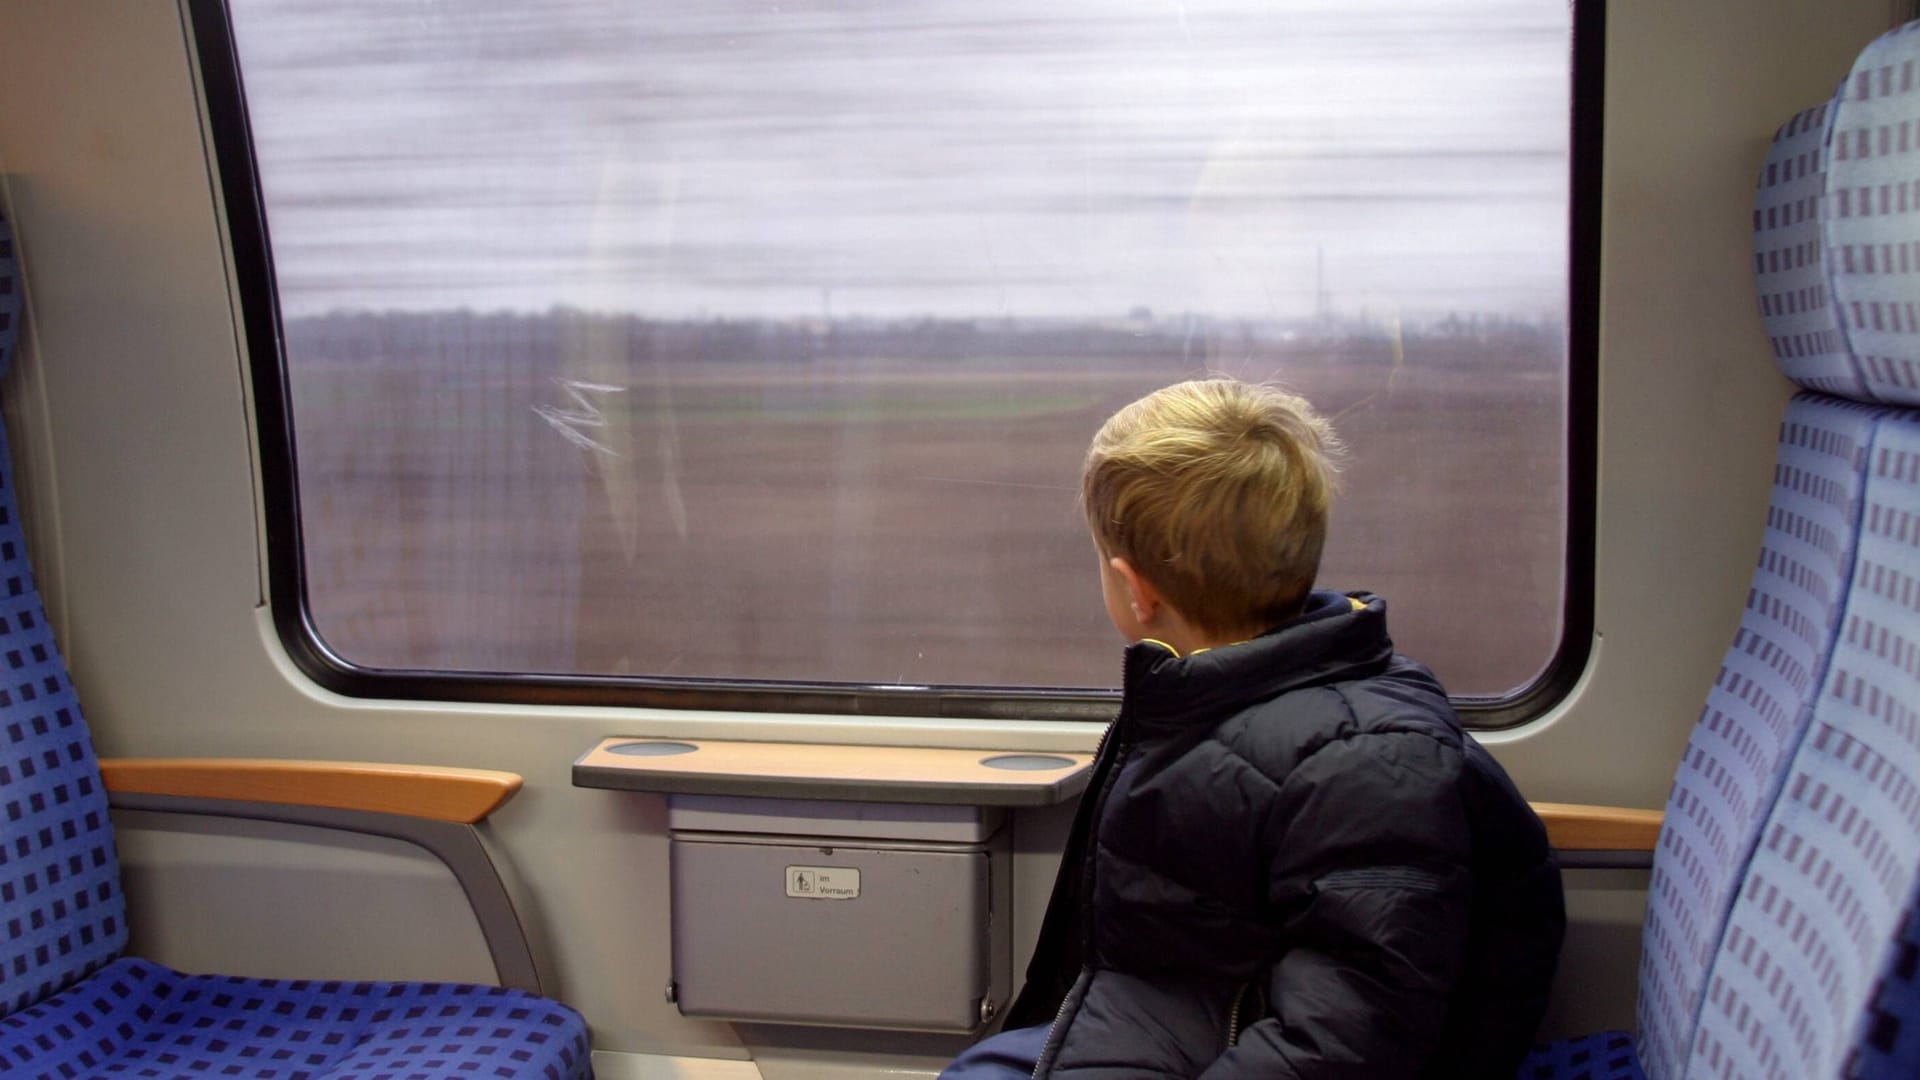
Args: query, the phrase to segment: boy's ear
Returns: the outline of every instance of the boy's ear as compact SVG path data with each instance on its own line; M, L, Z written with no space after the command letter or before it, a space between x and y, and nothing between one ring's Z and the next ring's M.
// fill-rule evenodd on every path
M1124 582L1131 611L1136 620L1144 625L1150 624L1165 603L1149 580L1143 576L1124 557L1116 556L1109 559L1109 565Z

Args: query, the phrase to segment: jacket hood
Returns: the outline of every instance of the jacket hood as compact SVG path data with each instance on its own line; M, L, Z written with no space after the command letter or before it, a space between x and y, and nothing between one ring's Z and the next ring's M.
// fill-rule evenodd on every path
M1180 656L1167 645L1148 639L1129 646L1125 654L1122 713L1145 734L1176 729L1200 722L1216 725L1221 717L1289 691L1309 685L1366 677L1384 670L1392 656L1392 642L1387 633L1385 602L1371 593L1313 592L1302 614L1251 640Z

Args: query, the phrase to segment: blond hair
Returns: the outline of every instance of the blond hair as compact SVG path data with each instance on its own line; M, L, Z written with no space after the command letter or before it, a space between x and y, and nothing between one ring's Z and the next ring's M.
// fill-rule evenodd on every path
M1116 412L1093 438L1083 472L1082 497L1090 528L1104 557L1125 557L1191 625L1211 633L1259 633L1298 613L1317 576L1342 448L1331 427L1305 400L1272 386L1219 378L1180 383L1149 394Z

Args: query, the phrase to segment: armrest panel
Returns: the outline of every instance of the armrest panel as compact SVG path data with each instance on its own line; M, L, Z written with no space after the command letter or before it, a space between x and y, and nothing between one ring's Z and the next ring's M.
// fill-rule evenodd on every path
M1663 811L1620 807L1534 802L1531 806L1546 827L1550 843L1557 851L1611 851L1654 852L1664 819Z
M108 793L244 801L381 813L467 824L478 823L513 796L524 783L519 775L500 771L373 763L263 759L161 758L148 759L104 758L99 763Z
M447 867L467 897L489 951L501 986L521 988L536 994L551 994L551 984L544 979L500 864L495 861L476 824L422 816L267 801L194 797L109 788L109 803L113 809L274 822L380 836L408 843L427 851Z

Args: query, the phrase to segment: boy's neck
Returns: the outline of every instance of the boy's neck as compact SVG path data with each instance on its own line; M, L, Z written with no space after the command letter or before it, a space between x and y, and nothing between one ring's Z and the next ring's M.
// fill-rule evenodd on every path
M1242 643L1258 635L1259 631L1244 633L1217 633L1201 630L1186 623L1184 619L1177 617L1156 628L1142 639L1157 641L1175 651L1176 655L1184 657L1215 648Z
M1271 630L1274 626L1259 626L1242 630L1210 631L1195 626L1176 610L1169 606L1162 606L1153 625L1144 627L1146 631L1140 640L1154 640L1174 650L1178 656L1188 656L1211 649L1244 643ZM1303 599L1300 610L1288 619L1296 617L1304 612L1311 602L1310 598Z

